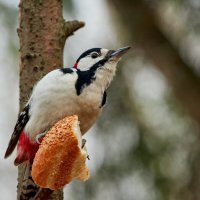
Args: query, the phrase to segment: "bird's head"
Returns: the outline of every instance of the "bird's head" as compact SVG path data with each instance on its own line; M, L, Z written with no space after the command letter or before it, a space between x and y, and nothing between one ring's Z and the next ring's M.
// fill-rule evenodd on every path
M95 70L99 69L103 69L105 68L109 69L115 68L117 64L120 59L131 47L127 46L129 47L125 47L115 50L110 50L102 48L93 48L86 51L79 57L73 67L78 69L82 71L86 71L92 69L90 68L95 68Z

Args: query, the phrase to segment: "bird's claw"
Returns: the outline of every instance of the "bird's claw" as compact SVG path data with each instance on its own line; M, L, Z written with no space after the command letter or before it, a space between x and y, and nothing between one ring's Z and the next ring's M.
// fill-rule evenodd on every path
M44 132L40 134L36 135L35 139L38 144L41 144L40 139L46 135L47 131Z
M82 144L81 148L83 149L84 147L86 150L85 144L86 146L86 139L82 139ZM87 154L87 159L90 160L89 154L88 156Z
M87 159L90 160L89 154L88 156L87 154Z
M82 139L82 144L81 148L83 149L84 148L86 143L86 139Z

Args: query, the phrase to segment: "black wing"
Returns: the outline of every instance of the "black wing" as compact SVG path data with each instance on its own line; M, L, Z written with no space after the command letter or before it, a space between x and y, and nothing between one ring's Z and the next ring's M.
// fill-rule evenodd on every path
M20 114L17 122L15 126L14 131L9 142L4 158L7 158L10 154L11 156L11 154L15 148L19 139L20 135L23 130L29 119L29 104L26 105L26 106Z

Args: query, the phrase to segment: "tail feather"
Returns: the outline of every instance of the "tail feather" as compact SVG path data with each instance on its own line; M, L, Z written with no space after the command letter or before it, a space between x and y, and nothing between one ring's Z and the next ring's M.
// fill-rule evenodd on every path
M29 119L29 105L28 103L20 114L18 118L17 122L14 128L14 131L9 142L4 158L7 158L12 153L16 146L21 134L23 133L23 130Z
M10 140L10 141L6 150L4 157L5 159L9 156L11 155L15 148L19 139L20 135L21 134L13 134L11 139Z
M25 155L24 153L23 155L18 155L15 159L14 161L14 165L17 166L23 163L24 162L26 162L28 160Z
M18 184L18 200L28 200L34 198L39 189L40 188L36 185L35 184L31 176L31 171L32 165L28 160L27 162L20 165L19 167L20 167L23 174L21 177L21 179Z

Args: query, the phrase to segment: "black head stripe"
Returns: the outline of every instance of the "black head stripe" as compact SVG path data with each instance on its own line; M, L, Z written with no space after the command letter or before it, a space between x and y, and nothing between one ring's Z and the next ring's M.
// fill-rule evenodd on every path
M108 59L106 58L103 59L94 64L89 70L85 71L77 70L78 78L76 83L75 86L77 94L78 95L80 95L82 92L84 88L85 87L89 86L96 78L95 74L97 69L100 67L101 67L106 63Z
M78 96L79 95L80 95L85 87L89 86L96 78L96 70L104 65L109 59L111 55L114 51L115 50L109 50L105 57L101 60L100 60L92 66L87 70L85 71L77 70L78 78L75 85L76 91ZM85 52L78 58L77 63L81 58L85 57L91 53L95 51L95 52L100 53L101 53L101 48L94 48Z
M80 60L81 59L87 56L91 53L94 52L101 53L101 48L93 48L91 49L90 49L86 51L82 54L80 56L77 60L76 62L77 64Z
M84 88L85 87L89 86L96 78L95 77L95 71L88 70L86 71L77 70L78 78L75 85L77 95L80 95L82 92Z

